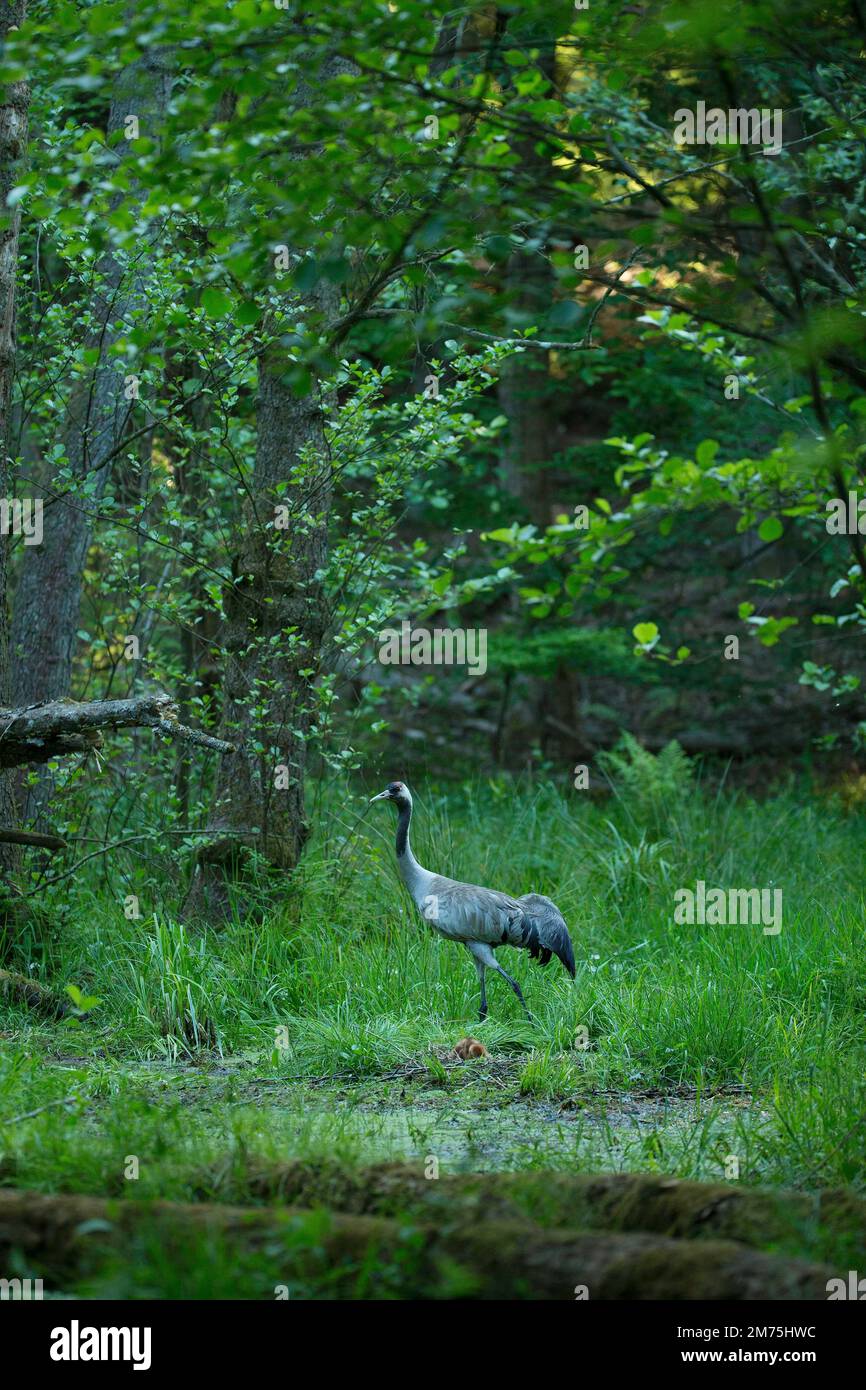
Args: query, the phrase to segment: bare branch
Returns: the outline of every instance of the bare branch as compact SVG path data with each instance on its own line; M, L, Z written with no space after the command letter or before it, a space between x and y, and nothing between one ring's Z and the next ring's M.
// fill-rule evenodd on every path
M0 843L15 844L38 848L42 848L52 852L64 849L68 847L67 841L55 835L32 832L17 831L9 829L0 829Z
M223 753L235 752L233 745L178 723L176 703L166 693L159 693L130 699L108 700L80 703L73 701L55 701L18 709L0 709L0 767L18 766L29 763L42 763L54 757L93 750L102 746L102 730L129 727L149 727L168 737Z

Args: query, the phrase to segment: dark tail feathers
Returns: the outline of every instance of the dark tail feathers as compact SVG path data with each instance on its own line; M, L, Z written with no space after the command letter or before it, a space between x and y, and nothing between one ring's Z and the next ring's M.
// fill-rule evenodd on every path
M517 899L524 911L524 921L522 946L542 965L546 965L554 953L571 976L575 977L575 966L573 948L567 926L556 905L547 897L537 894L529 894Z

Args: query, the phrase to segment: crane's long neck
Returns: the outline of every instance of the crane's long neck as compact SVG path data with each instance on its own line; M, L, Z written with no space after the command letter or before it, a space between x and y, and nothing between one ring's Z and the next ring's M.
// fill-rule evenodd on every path
M409 837L409 833L412 814L412 799L406 798L397 803L399 812L396 836L396 849L398 868L401 877L417 905L421 904L426 894L428 885L433 875L418 864L412 852Z

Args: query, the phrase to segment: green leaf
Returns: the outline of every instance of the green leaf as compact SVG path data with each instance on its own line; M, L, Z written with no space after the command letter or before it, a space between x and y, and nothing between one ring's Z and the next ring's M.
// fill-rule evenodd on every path
M699 444L697 448L695 457L698 464L702 467L711 467L719 448L719 442L713 439L706 439Z
M647 646L655 642L659 636L659 630L656 624L651 622L644 622L636 625L632 630L632 634L637 642L642 646Z
M223 318L230 312L233 306L232 300L222 291L212 286L208 286L201 294L201 304L208 316L215 319Z
M97 1006L101 1001L98 997L85 995L81 991L75 984L70 984L65 987L65 991L69 996L77 1010L81 1012L86 1012Z
M431 585L431 589L436 595L441 597L447 590L453 578L453 570L449 569L436 578Z
M776 517L768 517L761 523L758 533L761 540L765 542L771 542L780 538L783 533L783 527L781 521Z

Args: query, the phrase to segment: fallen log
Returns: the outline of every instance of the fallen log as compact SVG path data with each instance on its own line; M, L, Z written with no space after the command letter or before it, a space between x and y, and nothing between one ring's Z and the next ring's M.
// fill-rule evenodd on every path
M276 1288L288 1286L291 1296L511 1299L573 1299L778 1300L826 1299L831 1269L793 1259L777 1257L722 1241L688 1242L653 1235L546 1230L523 1222L485 1221L449 1226L324 1211L103 1199L74 1195L49 1196L28 1191L4 1190L0 1192L0 1267L14 1256L39 1278L69 1292L78 1278L91 1281L156 1249L177 1278L194 1270L201 1297L203 1270L211 1269L214 1248L245 1273L235 1296L274 1298Z
M14 972L0 969L0 999L24 1005L39 1014L50 1019L62 1018L73 1012L70 1001L57 994L47 986Z
M356 1169L328 1161L270 1164L252 1160L241 1173L202 1174L195 1190L209 1196L219 1195L220 1185L228 1185L227 1199L277 1200L303 1206L319 1203L353 1214L453 1219L459 1209L463 1219L533 1220L545 1226L647 1232L683 1239L706 1238L733 1240L752 1246L823 1252L843 1244L862 1260L866 1260L866 1200L841 1188L810 1194L736 1186L731 1183L703 1183L644 1173L578 1174L547 1172L460 1174L429 1179L415 1166L394 1163Z
M107 700L82 703L69 700L57 701L16 709L0 709L0 768L45 762L53 758L93 750L102 746L102 730L135 727L149 727L166 737L223 753L231 753L235 749L230 743L181 724L177 717L177 706L170 696L161 693L120 700Z

